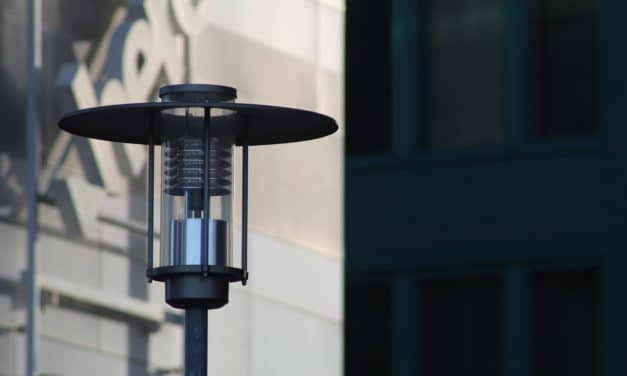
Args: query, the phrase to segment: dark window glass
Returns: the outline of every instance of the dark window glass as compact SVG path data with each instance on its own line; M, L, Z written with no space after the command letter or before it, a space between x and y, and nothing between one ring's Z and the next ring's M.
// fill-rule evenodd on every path
M421 4L420 16L421 74L422 121L419 143L424 149L439 149L462 148L498 144L503 140L502 90L503 42L503 13L501 0L423 0Z
M501 346L502 342L502 285L499 277L478 277L458 279L425 281L421 283L420 310L420 376L459 375L477 375L488 376L501 374L502 360Z
M380 153L390 150L390 114L389 31L390 7L388 1L377 1L349 0L347 4L346 25L346 149L348 154Z
M366 376L371 375L382 376L389 375L389 287L384 284L348 284L346 289L345 322L345 375L350 376Z
M559 271L537 272L532 275L532 363L534 376L590 376L599 374L599 322L598 291L598 274L596 270L582 270L578 271Z
M598 39L598 4L596 0L532 0L530 32L530 96L531 136L537 138L550 138L594 133L598 128L598 68L597 61Z

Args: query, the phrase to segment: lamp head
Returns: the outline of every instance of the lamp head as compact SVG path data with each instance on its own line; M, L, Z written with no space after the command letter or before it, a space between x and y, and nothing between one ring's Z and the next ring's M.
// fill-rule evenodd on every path
M227 86L213 85L182 84L162 87L159 91L161 102L127 104L89 108L64 115L58 124L61 128L76 135L118 142L148 144L148 203L147 276L149 280L163 281L166 286L166 302L176 308L220 308L228 302L229 282L241 281L245 284L248 277L247 265L248 145L275 144L308 140L329 135L337 130L337 124L330 117L309 111L273 106L235 103L236 89ZM233 164L235 146L242 146L242 249L238 263L233 256L233 183L236 176ZM162 166L160 240L159 258L155 258L153 252L154 227L154 145L161 145Z

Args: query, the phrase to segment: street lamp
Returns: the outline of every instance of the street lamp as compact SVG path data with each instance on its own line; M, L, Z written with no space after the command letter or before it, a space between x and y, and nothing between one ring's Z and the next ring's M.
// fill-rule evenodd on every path
M337 131L337 124L332 118L313 112L289 108L252 104L235 103L236 90L230 87L215 85L182 84L162 87L159 91L161 102L137 103L106 106L84 109L65 114L58 123L61 129L80 136L116 142L148 144L147 199L147 261L146 274L149 282L155 280L165 282L166 302L171 306L185 310L185 375L207 375L207 310L220 308L228 302L229 282L241 281L245 285L248 278L247 255L248 147L309 140L329 135ZM242 146L242 200L241 265L235 265L233 258L232 214L233 202L233 155L236 146ZM155 259L153 249L154 229L154 145L161 145L161 214L159 259Z

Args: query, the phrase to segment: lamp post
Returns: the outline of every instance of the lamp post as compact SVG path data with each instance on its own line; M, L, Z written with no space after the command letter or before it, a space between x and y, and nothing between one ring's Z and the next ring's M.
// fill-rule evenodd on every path
M207 375L207 310L221 307L228 303L229 283L239 281L245 285L248 278L247 252L248 146L286 143L314 139L334 133L338 126L332 118L314 112L282 107L236 103L236 90L230 87L214 85L181 84L162 87L159 92L161 102L137 103L88 108L65 114L59 122L60 128L79 136L111 141L144 144L148 145L147 198L147 259L146 274L149 282L156 280L165 283L166 302L173 307L185 310L185 375ZM233 200L233 154L236 146L242 146L242 204L241 261L238 265L233 258L232 214ZM160 251L156 259L153 249L154 229L154 175L155 145L161 145L161 198Z

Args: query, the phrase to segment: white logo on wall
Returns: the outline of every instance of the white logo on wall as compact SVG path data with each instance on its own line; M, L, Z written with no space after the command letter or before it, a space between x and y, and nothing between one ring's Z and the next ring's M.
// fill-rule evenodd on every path
M61 110L65 112L82 108L128 102L140 102L152 99L154 87L164 80L169 83L184 82L187 71L186 62L189 55L187 38L202 32L208 25L208 0L201 1L195 6L192 0L147 0L142 3L119 9L112 19L110 28L95 52L92 66L77 62L64 65L57 77ZM130 180L141 175L145 165L145 148L135 145L119 144L70 136L63 132L53 146L41 178L40 193L53 192L67 228L79 235L90 237L96 235L98 213L107 195L125 194ZM70 148L76 148L79 154L85 179L56 177Z

